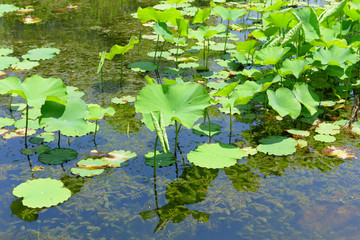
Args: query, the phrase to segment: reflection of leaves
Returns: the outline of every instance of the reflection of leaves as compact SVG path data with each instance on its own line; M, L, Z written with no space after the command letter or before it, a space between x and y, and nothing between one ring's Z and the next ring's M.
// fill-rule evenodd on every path
M232 182L235 189L239 191L252 191L254 192L258 190L260 176L255 174L251 172L250 167L246 165L237 163L237 164L228 168L225 168L225 172L228 177Z
M65 174L61 176L60 180L63 182L64 186L70 190L72 195L76 194L76 193L80 192L81 188L84 186L85 180L84 178L74 177L71 176L67 174Z
M329 146L322 149L322 153L328 156L331 156L336 157L342 159L346 159L357 158L355 154L351 149L347 149L340 147L333 146Z
M41 210L36 208L37 209L27 207L23 205L22 200L23 199L17 199L13 201L10 207L11 211L12 211L12 215L14 214L19 218L27 222L32 222L37 220L38 218L38 212Z

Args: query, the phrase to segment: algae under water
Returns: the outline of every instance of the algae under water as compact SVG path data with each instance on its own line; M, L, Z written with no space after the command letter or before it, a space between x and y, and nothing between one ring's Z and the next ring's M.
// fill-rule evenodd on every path
M27 157L20 152L24 142L23 138L0 139L0 239L197 239L201 238L214 239L358 239L360 216L360 164L358 160L343 160L322 155L321 150L326 144L318 143L311 149L301 149L291 156L273 156L260 153L243 159L233 166L221 170L201 168L187 163L186 154L202 143L207 142L209 138L195 135L189 129L182 129L179 134L180 151L177 163L169 167L157 168L155 177L153 168L145 164L145 154L153 151L156 134L150 131L142 124L133 104L112 105L117 114L100 122L95 145L91 134L78 138L61 138L59 145L76 150L79 154L78 159L89 156L89 152L95 148L99 151L111 152L115 149L123 149L138 153L138 157L122 168L106 169L103 174L92 178L80 178L71 174L69 169L76 165L74 160L59 166L47 166L38 161L36 155ZM0 19L0 47L12 47L15 56L20 56L30 49L43 46L59 48L62 52L52 59L41 62L39 66L29 71L8 73L13 76L24 78L36 74L46 77L59 77L68 85L76 86L87 94L83 97L88 103L108 104L112 98L127 95L136 95L146 84L143 75L129 70L125 70L124 85L120 89L117 82L120 78L120 63L116 61L106 61L103 74L105 85L102 93L99 78L96 73L99 59L99 52L110 49L113 44L125 45L131 36L136 36L145 28L129 15L139 8L155 5L158 1L137 1L85 0L71 1L72 5L79 5L79 9L72 12L53 12L69 5L70 1L34 1L20 0L16 4L22 7L32 4L42 22L36 25L25 25L19 21L20 16L6 15ZM11 193L14 187L26 180L49 177L61 180L72 193L72 197L67 201L55 207L40 209L26 207ZM232 142L242 143L263 137L264 129L260 123L263 118L263 111L254 111L250 114L234 117ZM212 137L212 142L228 143L230 128L229 117L212 107L208 110L213 122L223 127L220 134ZM358 138L347 138L342 134L337 137L337 144L358 151ZM269 120L267 132L280 133L283 127L292 128L294 123L290 121L280 124L275 120ZM9 116L8 96L1 96L1 116ZM125 57L126 65L139 59L137 47ZM153 43L142 41L140 57L153 50ZM170 147L175 145L174 125L167 128ZM56 140L48 144L52 148L59 147ZM28 158L32 159L33 171L29 168ZM214 70L215 60L209 64ZM12 4L10 0L0 2ZM184 73L189 79L192 74ZM249 130L249 120L253 126Z

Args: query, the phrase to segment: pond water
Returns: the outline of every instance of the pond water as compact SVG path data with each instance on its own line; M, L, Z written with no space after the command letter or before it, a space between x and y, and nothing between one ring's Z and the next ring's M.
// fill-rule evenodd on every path
M28 71L18 72L8 72L8 76L18 76L23 79L36 73L44 77L59 77L65 84L75 86L86 93L83 98L86 102L115 107L116 114L99 123L100 127L94 144L92 134L78 138L61 137L60 146L76 150L79 154L77 159L86 158L93 149L109 152L119 148L136 152L138 157L124 167L107 170L101 175L90 178L81 178L71 174L70 168L75 167L78 160L73 160L61 166L48 166L39 162L36 154L28 157L20 152L24 144L24 138L0 139L0 239L206 239L358 239L360 219L360 164L358 160L342 160L321 155L321 149L328 144L313 144L311 148L305 148L287 157L277 157L260 153L240 160L236 165L223 169L209 169L193 166L186 158L186 154L210 139L193 134L191 130L183 128L179 134L179 152L176 164L156 169L146 165L144 155L154 149L156 133L150 131L141 122L141 115L136 113L133 104L116 105L109 102L115 96L135 95L146 85L145 74L126 69L122 85L120 88L120 61L106 61L103 72L104 88L102 93L99 76L97 72L100 51L108 51L115 44L126 45L130 37L149 32L138 20L129 15L139 8L155 5L158 1L102 0L78 0L70 3L79 6L79 10L68 12L53 12L70 4L68 0L54 1L36 1L18 0L15 5L22 7L33 5L36 10L36 16L43 20L40 24L26 25L19 21L23 16L7 15L0 19L0 47L14 48L14 56L19 56L36 47L56 47L62 52L52 59L41 61L40 66ZM62 204L46 209L33 209L25 207L12 193L14 187L27 180L44 177L59 179L73 192L71 198ZM250 131L247 115L233 117L233 136L229 139L230 126L229 117L212 107L210 114L213 122L223 126L222 133L212 138L212 142L254 144L264 132L262 112L253 112ZM143 40L140 48L136 47L125 56L125 64L150 58L145 55L154 49L154 41ZM339 135L334 146L345 146L358 152L358 139ZM278 133L296 123L290 121L282 124L271 120L266 126L268 132ZM11 116L8 108L9 96L1 96L1 116ZM174 126L167 128L170 146L175 146L175 130ZM193 79L192 71L183 74L183 79ZM44 171L31 171L31 167L44 166ZM54 141L48 144L52 148L58 147L58 142ZM215 61L210 62L211 69L216 70ZM2 0L0 3L14 3L10 0ZM152 77L156 77L155 73L148 73Z

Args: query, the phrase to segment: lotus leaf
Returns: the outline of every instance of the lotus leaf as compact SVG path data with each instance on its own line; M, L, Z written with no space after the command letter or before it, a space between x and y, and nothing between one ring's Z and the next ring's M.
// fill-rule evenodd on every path
M266 138L259 141L261 144L257 146L257 150L264 153L278 156L287 155L293 154L296 150L296 146L298 145L297 141L295 139L281 136L271 136Z
M243 150L244 154L244 156L254 155L258 153L257 149L252 147L242 147L244 148L240 148Z
M167 126L174 120L178 121L184 126L190 129L198 119L203 116L204 107L205 108L210 105L210 97L201 84L195 83L184 83L186 84L167 85L151 84L144 87L140 92L135 103L136 111L143 114L143 121L149 129L153 131L154 129L150 112L162 111L164 119L164 125Z
M212 136L217 135L221 133L221 129L222 127L220 125L212 123L211 124L207 123L202 123L204 124L198 124L193 126L193 133L202 136L209 136L209 132L211 135Z
M174 163L176 162L175 156L172 153L168 152L167 153L163 152L156 151L156 167L162 167L169 166ZM150 152L145 155L146 162L145 160L145 163L149 166L154 167L154 152Z
M214 144L204 144L198 147L194 150L188 153L187 157L189 161L193 164L197 166L208 168L221 168L233 166L237 163L237 160L243 158L245 154L244 154L243 150L239 149L239 148L232 145L216 143Z
M15 57L2 56L4 57L0 57L0 70L4 70L8 68L13 64L15 64L19 62L19 59Z
M291 74L295 76L297 78L299 78L301 74L311 67L307 61L308 60L306 60L299 58L297 59L286 59L283 63L282 67L280 70L282 76L285 76Z
M192 62L188 62L190 63L182 63L177 66L180 68L196 68L200 66L198 63Z
M29 70L37 66L39 66L39 62L33 61L29 61L25 60L21 62L18 62L14 64L11 65L11 68L15 70Z
M336 140L337 139L333 136L326 134L318 134L314 136L314 138L316 141L327 142L335 142Z
M292 91L286 88L278 88L275 93L271 90L267 90L267 94L269 101L269 105L273 107L273 109L277 111L282 118L288 114L294 119L296 119L300 114L301 110L301 106Z
M50 133L44 132L45 133L41 133L41 134L30 138L29 142L33 143L34 144L39 144L43 142L48 142L46 143L54 141L55 139L54 133Z
M302 130L294 129L285 130L289 133L292 134L297 137L308 137L310 134L310 132Z
M105 58L111 60L115 57L114 56L119 54L123 55L128 51L132 49L133 49L134 45L138 43L139 43L139 39L135 38L136 37L131 37L131 38L128 45L124 46L120 46L116 44L111 48L109 53L106 53Z
M3 128L4 127L13 125L15 121L11 118L0 118L0 128Z
M267 17L264 19L271 24L276 26L282 29L282 28L286 28L288 27L290 22L293 18L293 15L291 11L286 11L288 12L280 12L272 13Z
M89 159L81 160L77 163L77 165L79 168L88 169L103 169L107 167L106 162L101 159L99 159L87 158Z
M28 120L28 128L36 130L37 129L44 127L39 125L39 120ZM25 128L26 126L26 119L21 119L16 121L15 120L14 127L17 128Z
M116 150L111 152L110 153L109 151L108 156L101 158L102 161L104 161L106 166L111 167L122 167L127 165L129 160L136 158L137 154L130 151L120 150Z
M33 154L33 150L28 148L23 148L19 151L23 154L26 155L32 155Z
M11 110L14 111L21 111L25 109L26 108L26 104L22 103L16 103L18 104L13 103L12 105L11 103Z
M97 175L99 175L104 172L104 169L90 169L79 167L75 167L77 168L71 168L71 173L75 175L80 175L82 177L91 177Z
M176 26L176 19L182 19L183 15L179 11L174 8L166 9L163 11L158 11L151 7L148 7L143 9L139 7L137 11L137 15L142 24L143 23L153 20L157 22L169 22L175 26Z
M50 147L45 145L40 145L36 147L32 150L36 153L39 154L41 154L49 150Z
M326 155L326 156L330 156L335 157L342 159L348 159L357 158L355 154L351 149L347 149L340 147L333 146L329 146L322 149L322 153Z
M78 154L75 150L71 149L63 148L56 148L44 153L43 153L39 155L39 161L45 164L54 165L62 164L68 161L76 158Z
M106 109L97 104L88 104L89 115L88 113L88 115L84 117L84 119L89 120L98 120L102 119L106 116L112 116L116 113L115 112L114 108L110 107L106 108Z
M158 67L158 65L152 62L136 62L128 65L128 67L132 69L134 71L146 72L147 71L153 71L157 69Z
M4 133L3 138L4 139L9 139L17 137L24 137L25 135L25 128L20 128L22 129L18 129L14 131L6 129L6 133ZM35 130L31 129L28 128L27 135L28 136L35 134L36 132Z
M313 40L321 38L320 27L318 18L313 8L308 7L304 7L302 8L298 8L293 11L295 15L302 25L302 28L305 34L305 39L308 43L309 42Z
M0 56L6 56L14 52L13 51L13 50L8 48L0 48Z
M124 96L120 98L114 97L116 98L111 99L111 102L117 104L124 104L133 102L137 99L135 97L128 95L130 96Z
M349 63L352 64L356 63L359 59L358 55L350 48L341 48L335 45L333 45L328 49L320 48L314 53L313 58L315 60L319 60L324 65L328 65L339 66L343 68Z
M13 12L17 11L19 8L13 5L9 4L0 4L0 17L2 17L4 13Z
M16 197L23 197L23 205L33 208L38 208L49 207L54 206L67 200L71 197L71 192L69 189L65 188L62 182L58 180L49 178L42 178L38 179L32 180L27 180L26 182L21 184L14 188L13 193Z
M221 6L216 6L211 10L212 14L214 14L218 15L223 19L235 21L242 16L243 16L248 13L247 12L246 9L240 8L230 9L232 8L225 8Z
M273 65L277 64L280 60L290 49L289 47L268 47L259 51L254 54L254 59L255 63L259 63L263 65Z
M296 140L298 144L298 148L300 148L300 149L305 147L308 146L308 142L306 140L300 139L296 139Z
M298 84L300 83L296 83L294 86L293 92L296 97L300 103L301 103L307 108L311 115L313 115L317 112L317 108L319 104L318 97L311 91L310 90L308 85L304 83Z
M36 48L38 49L34 49L27 51L29 52L21 57L24 59L28 59L32 61L45 60L50 59L54 57L61 52L59 51L61 50L54 48Z
M321 134L336 135L340 133L340 126L335 124L329 123L320 123L316 129L314 130L318 133Z
M198 23L202 23L209 17L211 12L211 8L207 8L205 9L198 9L198 10L195 15L193 19L193 24Z

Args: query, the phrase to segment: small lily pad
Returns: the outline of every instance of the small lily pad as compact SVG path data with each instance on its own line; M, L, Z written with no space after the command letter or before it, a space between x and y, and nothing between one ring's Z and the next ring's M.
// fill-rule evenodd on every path
M167 68L169 69L164 70L164 73L168 74L177 75L184 73L184 70L172 68Z
M98 159L88 158L89 159L80 160L77 164L77 165L79 168L90 169L102 169L106 168L106 161L105 163L102 159Z
M308 142L306 140L300 139L295 140L297 141L298 145L297 147L300 149L305 147L308 146Z
M4 57L0 57L0 70L4 70L8 68L13 64L15 64L19 62L19 59L15 57L2 56Z
M310 134L310 132L302 130L292 129L288 129L290 130L285 130L289 133L295 136L296 137L308 137Z
M13 50L8 48L0 48L0 56L6 56L14 52L13 51Z
M144 72L149 71L155 71L158 67L158 65L152 62L136 62L128 65L128 67L132 69L134 71Z
M38 48L30 50L26 54L21 57L24 59L28 59L32 61L45 60L50 59L54 57L61 52L59 51L61 50L54 48Z
M190 62L186 63L182 63L177 66L180 68L196 68L200 66L198 63L194 62Z
M60 148L56 148L47 152L40 154L38 160L39 158L39 161L45 164L54 165L62 164L68 161L76 158L78 154L77 151L73 150L74 149Z
M49 133L46 132L42 133L40 135L36 135L36 136L30 138L29 141L30 142L34 144L39 144L43 142L47 142L47 143L51 142L55 140L55 136L54 133Z
M15 122L12 118L0 118L0 128L3 128L4 127L13 125Z
M355 135L360 136L360 127L356 127L354 125L351 129L351 133Z
M122 96L121 98L115 97L112 99L111 100L112 103L119 104L124 104L133 102L137 99L135 97L128 95L130 96Z
M257 150L264 153L278 156L287 155L293 154L296 150L296 146L298 145L297 141L295 139L281 136L270 136L270 137L263 139L259 140L261 144L257 146Z
M243 151L245 155L245 156L254 155L258 153L257 149L252 147L244 147L240 149L244 150Z
M34 151L33 150L33 149L26 148L22 148L20 151L22 154L27 155L32 155Z
M221 129L222 127L220 125L212 123L211 124L207 123L202 123L204 124L198 124L193 126L193 133L202 136L209 136L209 132L211 129L211 136L217 135L221 133Z
M39 154L41 154L49 150L50 147L45 145L40 145L36 147L32 150L36 153Z
M20 128L22 129L18 129L14 131L10 130L8 130L5 134L4 132L3 139L9 139L17 137L24 137L25 135L25 128ZM32 135L36 133L36 131L32 129L28 129L27 134L28 136Z
M99 175L104 172L104 169L90 169L77 167L75 168L71 168L71 170L72 174L76 175L80 175L82 177L91 177L97 175Z
M29 70L37 66L39 66L39 62L35 61L30 61L24 60L24 61L16 63L11 65L11 68L15 70Z
M235 146L226 144L214 143L216 144L204 144L198 147L194 150L188 153L187 157L189 161L193 164L197 166L208 168L220 168L229 167L235 165L239 159L243 158L245 154L242 150Z
M325 134L318 134L314 136L314 138L316 141L327 142L335 142L336 140L337 139L333 136Z
M328 156L332 156L335 157L342 159L348 159L357 158L355 154L351 149L347 149L340 147L333 146L329 146L322 149L322 153Z
M329 123L320 123L316 129L314 130L318 133L321 134L336 135L340 133L340 126L335 124Z
M169 166L174 163L176 162L175 156L171 153L169 152L167 153L156 151L156 167L162 167ZM154 152L150 152L145 155L145 163L149 166L154 167Z
M41 178L39 179L31 180L27 180L26 182L21 184L14 188L13 193L15 196L20 198L23 197L23 205L33 208L38 208L49 207L54 206L67 200L71 197L71 192L69 189L65 188L63 183L59 180L48 178Z
M164 52L159 51L157 52L156 53L156 57L161 57L165 58L170 56L172 54L169 52L162 51ZM147 54L149 57L153 57L155 56L155 52L153 51L154 52L150 52Z

